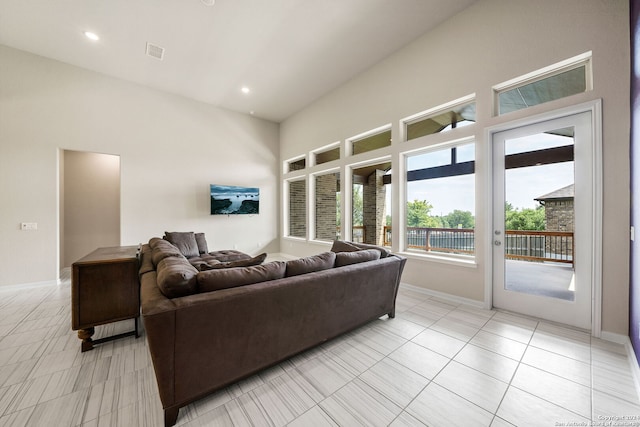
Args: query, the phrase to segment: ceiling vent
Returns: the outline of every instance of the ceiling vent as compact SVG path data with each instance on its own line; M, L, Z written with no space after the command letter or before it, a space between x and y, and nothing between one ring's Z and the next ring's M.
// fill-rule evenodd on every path
M146 48L146 53L149 57L150 56L159 60L163 59L165 49L161 47L148 42L147 41Z

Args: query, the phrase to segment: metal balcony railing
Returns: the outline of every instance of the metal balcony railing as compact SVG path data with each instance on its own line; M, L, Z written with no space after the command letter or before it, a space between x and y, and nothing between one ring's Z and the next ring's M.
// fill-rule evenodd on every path
M507 230L504 245L506 258L533 261L549 261L565 263L573 263L575 248L573 232L541 231ZM459 254L473 254L475 250L475 233L473 229L432 228L418 227L408 227L406 239L408 248L415 249L421 249L428 252L439 252ZM391 246L391 227L384 226L384 246Z

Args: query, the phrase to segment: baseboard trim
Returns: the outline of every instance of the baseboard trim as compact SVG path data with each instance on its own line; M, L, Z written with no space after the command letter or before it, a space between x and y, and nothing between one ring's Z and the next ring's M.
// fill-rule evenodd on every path
M419 293L445 300L450 301L457 304L464 304L472 306L478 308L484 309L484 302L470 299L453 295L446 293L423 288L417 286L404 283L401 283L399 287Z
M60 281L57 279L55 280L44 281L38 282L34 282L19 284L0 285L0 292L5 291L14 291L18 289L27 289L36 288L54 285L60 285Z
M279 252L280 253L268 253L267 258L267 260L271 259L282 260L294 260L300 258L293 255L288 254Z
M630 339L628 336L606 332L603 332L603 340L606 333L607 337L608 335L615 336L611 341L622 344L625 346L626 351L634 383L639 399L640 399L640 366L637 359Z

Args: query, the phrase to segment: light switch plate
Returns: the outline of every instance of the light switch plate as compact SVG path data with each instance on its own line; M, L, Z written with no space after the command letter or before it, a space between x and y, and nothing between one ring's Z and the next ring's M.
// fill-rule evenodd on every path
M31 222L25 222L21 223L21 230L37 230L37 223Z

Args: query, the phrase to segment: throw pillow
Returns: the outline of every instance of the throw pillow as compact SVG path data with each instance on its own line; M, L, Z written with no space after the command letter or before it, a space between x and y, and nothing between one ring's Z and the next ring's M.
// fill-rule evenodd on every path
M333 268L335 261L337 255L333 252L326 252L317 255L293 260L288 261L286 264L286 277L304 274Z
M373 249L369 249L365 250L360 250L356 252L341 252L336 254L335 266L338 267L349 265L357 263L369 261L376 260L380 259L380 251Z
M361 250L361 248L359 248L353 244L352 244L348 242L339 240L335 240L332 246L331 251L336 253L345 252L353 252Z
M205 233L195 233L195 237L198 249L200 255L208 253L208 247L205 235Z
M218 269L200 272L197 275L197 279L199 292L208 292L252 284L266 281L279 279L284 277L286 267L286 263L281 261L276 261L260 265L247 267Z
M172 257L168 257L160 261L157 268L157 280L158 286L163 294L168 298L175 298L193 294L197 292L197 280L196 276L198 271L183 258Z
M194 232L165 232L165 239L178 248L182 254L187 258L197 256L200 254Z
M374 249L379 251L381 255L380 258L385 258L391 255L391 253L387 248L375 245L362 243L352 243L350 244L360 249Z
M252 258L239 260L234 261L222 262L215 260L210 261L206 263L206 267L201 265L201 271L215 269L229 268L240 267L244 267L258 265L262 264L267 256L266 252Z
M197 270L202 271L210 270L214 264L218 264L221 262L216 260L212 260L208 261L202 260L195 261L189 260L190 262Z

